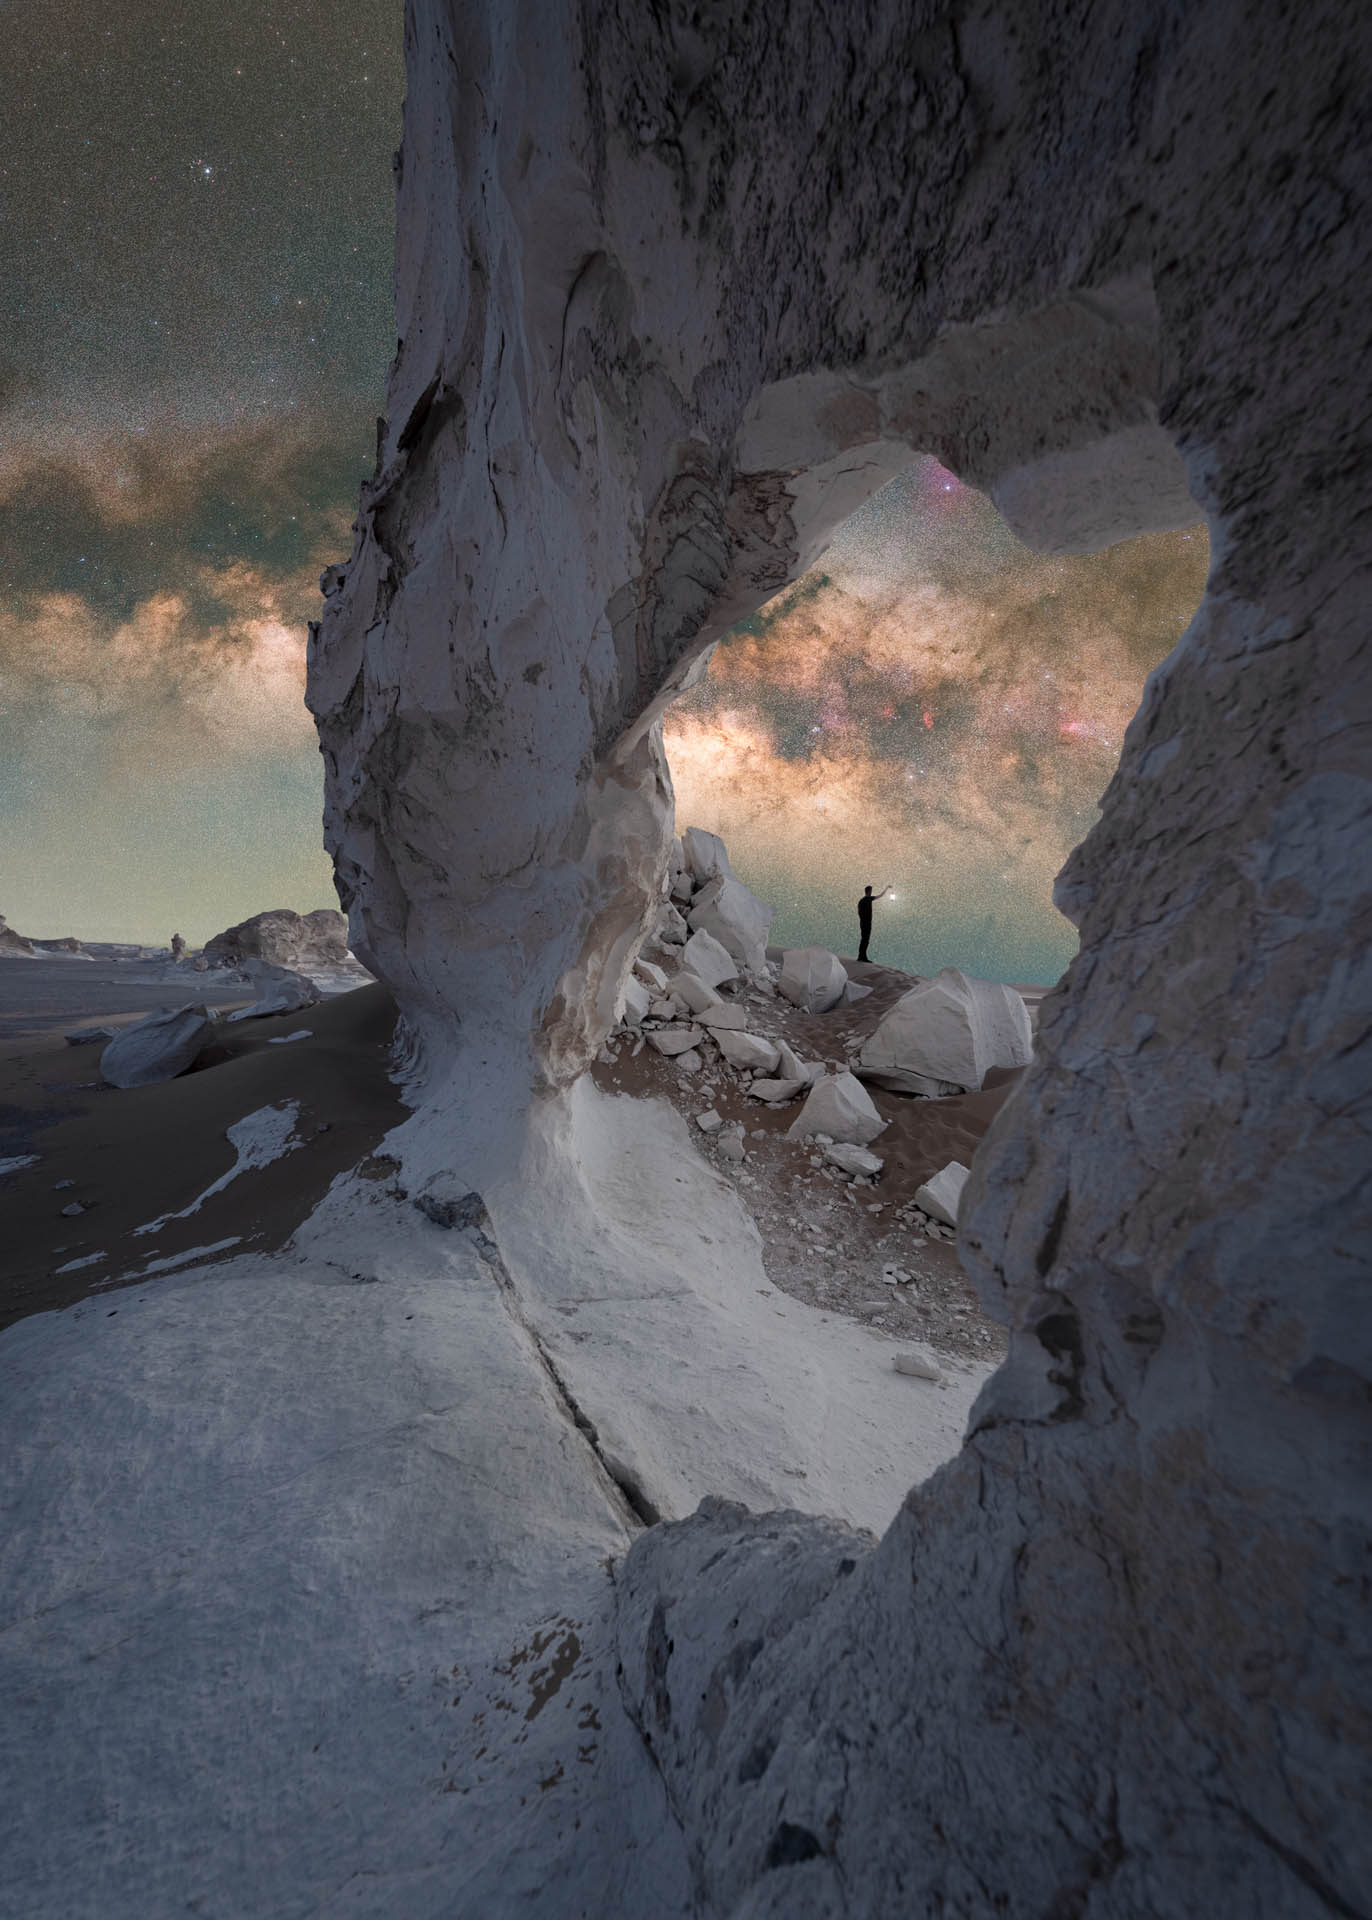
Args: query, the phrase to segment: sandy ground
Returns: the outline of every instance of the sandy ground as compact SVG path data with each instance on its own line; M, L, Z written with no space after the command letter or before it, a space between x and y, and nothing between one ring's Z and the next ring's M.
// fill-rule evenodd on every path
M124 1026L157 1006L182 1003L180 984L139 981L139 967L14 961L0 963L0 1160L36 1155L35 1163L0 1177L0 1326L168 1268L196 1249L213 1248L199 1263L280 1247L312 1210L337 1174L363 1160L406 1112L386 1072L395 1006L381 986L360 989L296 1014L227 1025L192 1072L160 1086L117 1091L99 1079L100 1045L67 1046L63 1031L94 1023ZM268 1166L241 1175L192 1214L145 1235L136 1229L190 1204L236 1162L225 1130L256 1110L298 1100L297 1147ZM252 993L241 986L197 988L197 996L225 1008L249 1003ZM271 1042L304 1030L310 1035L283 1045Z
M821 1156L784 1140L803 1099L775 1109L752 1097L716 1057L703 1073L691 1077L650 1047L619 1037L611 1045L616 1058L597 1062L593 1077L607 1091L667 1097L688 1119L708 1108L745 1125L748 1160L736 1169L719 1155L711 1139L694 1128L699 1147L737 1187L762 1235L767 1274L776 1287L814 1306L966 1358L997 1361L1007 1348L1003 1329L987 1319L950 1243L929 1237L900 1214L920 1185L953 1159L966 1165L1023 1070L992 1071L984 1090L938 1100L868 1088L887 1126L871 1147L886 1163L876 1188L853 1184L836 1170L813 1164ZM839 1068L917 977L887 967L844 959L850 978L873 989L864 1001L817 1016L807 1015L777 996L744 991L751 1033L788 1040L801 1058ZM1019 988L1033 1017L1047 987ZM670 976L677 964L670 949L648 951ZM893 1267L911 1275L895 1285L882 1274Z

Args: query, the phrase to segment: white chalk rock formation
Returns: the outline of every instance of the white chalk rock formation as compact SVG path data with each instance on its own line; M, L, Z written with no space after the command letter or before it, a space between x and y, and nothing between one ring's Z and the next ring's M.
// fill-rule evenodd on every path
M1028 1013L1020 994L998 982L971 978L951 966L909 990L884 1016L860 1049L858 1070L864 1078L891 1089L935 1095L981 1088L987 1070L1023 1066L1032 1058L1033 1040Z
M210 1036L215 1022L210 1012L203 1004L191 1003L174 1010L161 1010L122 1030L101 1053L100 1072L109 1085L124 1089L159 1084L178 1076L194 1064Z
M845 1142L864 1147L887 1126L859 1079L849 1072L843 1071L818 1079L813 1085L799 1114L786 1135L788 1140L801 1142L822 1134L831 1142Z
M8 925L3 915L0 915L0 958L28 959L41 957L33 943Z
M765 972L767 938L776 910L767 906L735 877L723 875L710 881L694 896L688 920L689 927L712 934L740 966L754 972Z
M622 1685L690 1857L694 1910L718 1914L1303 1915L1364 1912L1372 1874L1356 1714L1367 1714L1365 1600L1351 1558L1368 1525L1363 1423L1372 1363L1349 1263L1366 1241L1367 974L1368 784L1352 720L1371 706L1362 323L1372 268L1367 182L1350 146L1369 23L1350 0L1229 10L1110 0L1085 8L958 4L923 21L897 5L709 9L411 0L396 280L400 345L351 559L331 571L308 679L325 757L327 835L363 957L398 995L446 1128L415 1111L405 1152L458 1155L468 1185L511 1161L537 1095L555 1096L595 1057L660 894L674 810L658 719L716 640L810 567L841 519L928 450L1040 549L1072 552L1207 517L1215 537L1205 604L1145 693L1096 823L1058 882L1082 952L1043 1012L1038 1051L979 1154L960 1209L959 1252L1010 1341L956 1460L917 1490L877 1547L813 1519L717 1506L644 1534L615 1572Z
M223 931L205 944L202 955L208 967L237 968L252 959L295 971L328 970L344 967L349 962L347 918L337 910L323 908L302 916L288 909L268 910Z
M308 977L289 968L258 959L249 959L241 968L259 996L253 1003L228 1015L227 1022L235 1022L296 1012L317 1004L320 999L319 991Z
M738 979L739 964L719 940L706 930L692 932L683 949L683 964L710 988Z
M733 872L723 840L719 836L699 828L686 828L680 838L684 863L698 889L715 880L733 878Z
M742 1031L748 1027L748 1013L744 1007L718 999L715 1003L698 1010L698 1016L702 1024L713 1030L725 1030Z
M952 1161L915 1191L914 1204L934 1219L951 1228L957 1227L962 1194L971 1171L960 1162Z
M824 1013L840 1003L848 984L848 977L839 959L825 948L813 947L785 950L778 984L778 991L794 1005L810 1014Z

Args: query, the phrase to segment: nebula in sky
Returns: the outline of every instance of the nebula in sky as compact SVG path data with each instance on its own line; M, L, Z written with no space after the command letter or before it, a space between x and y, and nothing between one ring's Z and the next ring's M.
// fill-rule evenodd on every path
M393 150L399 141L401 89L401 0L236 0L228 7L131 0L104 11L72 0L32 0L6 11L6 106L0 136L6 207L0 376L0 911L31 932L166 941L174 928L195 941L262 907L337 904L321 839L321 770L312 725L302 703L305 622L317 612L320 569L349 551L358 484L370 469L393 334Z
M947 965L1012 982L1054 981L1076 951L1075 933L1051 906L1051 880L1092 823L1147 675L1175 645L1200 601L1209 557L1206 528L1136 539L1090 557L1044 558L1018 543L986 500L927 457L877 495L837 533L823 563L719 645L704 681L670 710L664 727L680 822L721 832L742 878L779 911L773 939L857 951L856 900L865 884L894 890L876 911L871 956L925 975Z
M393 153L400 132L402 0L235 0L231 7L130 0L104 12L73 0L29 0L6 11L7 94L0 149L7 198L0 357L0 911L26 932L165 941L174 928L195 942L263 907L334 904L330 868L321 846L322 768L303 698L305 623L318 611L318 573L349 551L358 484L370 469L392 345ZM778 937L854 949L854 900L865 882L896 887L877 915L873 954L927 972L949 962L1011 980L1054 978L1074 943L1048 902L1052 873L1089 825L1147 673L1175 642L1199 599L1207 557L1204 531L1141 541L1086 560L1045 561L1016 544L985 501L924 460L841 529L821 567L718 649L708 679L667 717L680 817L722 830L743 876L779 908Z

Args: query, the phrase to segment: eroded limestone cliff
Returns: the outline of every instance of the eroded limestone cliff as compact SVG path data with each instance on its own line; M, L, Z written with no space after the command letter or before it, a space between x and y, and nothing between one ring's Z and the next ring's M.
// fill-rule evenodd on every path
M621 1579L622 1686L686 1834L704 1914L1357 1914L1367 1907L1367 1657L1369 871L1367 536L1368 33L1361 9L956 4L922 9L804 0L782 8L410 0L397 273L400 349L353 557L331 574L309 682L327 762L328 830L359 953L397 989L436 1078L453 1073L459 1105L499 1085L509 1126L581 1070L608 1026L624 970L661 890L672 800L655 719L715 638L809 563L832 525L922 449L990 493L1026 540L1073 549L1207 513L1215 560L1204 606L1147 693L1096 827L1060 882L1083 951L1043 1014L1037 1061L976 1161L961 1253L1012 1341L957 1460L917 1492L875 1551L840 1550L822 1523L715 1508L641 1540ZM476 1186L489 1125L452 1133Z

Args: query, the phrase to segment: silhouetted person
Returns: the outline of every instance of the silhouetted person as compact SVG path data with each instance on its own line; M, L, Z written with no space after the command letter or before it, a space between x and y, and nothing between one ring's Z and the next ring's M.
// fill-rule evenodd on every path
M860 929L860 946L857 958L861 962L868 961L868 948L872 927L872 911L874 900L882 899L889 890L889 883L879 894L873 895L873 889L869 883L858 903L858 913Z

